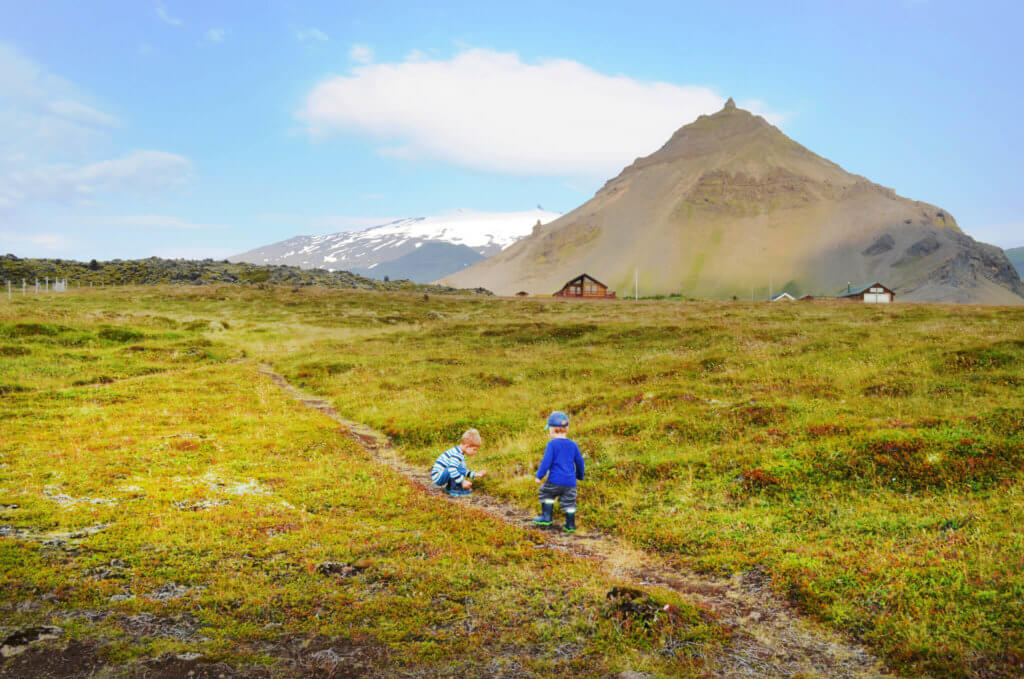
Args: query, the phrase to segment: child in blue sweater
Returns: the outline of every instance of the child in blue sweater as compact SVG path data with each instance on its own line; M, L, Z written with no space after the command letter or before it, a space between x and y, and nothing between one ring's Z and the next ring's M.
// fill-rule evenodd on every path
M436 460L431 470L431 479L434 484L443 487L450 496L458 497L471 495L472 479L482 478L487 475L485 471L470 471L467 467L465 461L465 455L474 455L479 449L482 443L481 437L477 429L470 429L464 432L460 440L460 444L445 451Z
M539 497L541 504L541 515L533 519L534 523L541 526L550 526L553 520L554 503L557 499L565 515L564 531L575 532L575 524L577 489L577 480L584 480L584 462L578 445L567 436L569 420L565 412L555 411L548 416L547 427L550 437L535 478L537 484L542 484L539 490ZM549 477L544 481L545 475Z

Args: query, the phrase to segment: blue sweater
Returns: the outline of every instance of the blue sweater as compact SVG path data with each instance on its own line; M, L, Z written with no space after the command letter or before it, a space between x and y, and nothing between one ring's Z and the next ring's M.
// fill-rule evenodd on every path
M548 478L549 483L565 486L577 486L577 480L584 480L584 462L578 446L575 442L570 439L553 438L548 441L536 478L541 480L550 471Z

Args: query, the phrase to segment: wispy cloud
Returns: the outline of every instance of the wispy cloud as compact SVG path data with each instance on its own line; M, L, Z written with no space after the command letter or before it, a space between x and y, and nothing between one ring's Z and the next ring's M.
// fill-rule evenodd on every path
M70 82L50 72L11 45L0 41L0 148L6 153L22 153L29 157L37 157L42 154L57 154L65 156L81 155L108 137L110 130L119 126L119 120L113 115L101 110L82 92ZM0 157L0 168L4 161Z
M653 152L677 129L702 114L719 110L726 99L709 88L604 75L576 61L555 59L525 64L517 54L481 49L467 49L449 60L428 59L420 52L401 62L359 65L349 75L332 77L315 86L298 115L311 134L352 133L369 134L381 140L380 153L397 158L430 158L477 170L532 175L608 177L640 156Z
M182 20L171 15L166 8L163 3L158 1L155 5L155 11L160 20L169 25L179 27L183 25L183 21Z
M76 218L76 222L96 228L123 229L146 231L170 230L175 231L191 231L222 230L230 227L224 225L205 223L199 223L173 216L161 215L115 215L113 216L92 216Z
M156 251L155 256L171 259L180 259L197 260L209 258L210 259L221 260L238 253L238 249L219 247L173 247L171 248L161 248Z
M134 151L119 158L79 166L61 164L14 167L0 172L0 207L9 209L29 203L41 202L84 205L93 203L99 194L126 192L141 194L163 191L184 185L192 177L192 166L189 160L179 155L158 151Z
M29 245L41 247L48 250L55 250L64 246L69 242L69 238L65 234L49 233L27 234L9 231L0 231L0 250L6 252L24 245Z
M305 28L293 27L292 32L293 36L300 42L316 41L317 42L324 42L329 40L329 36L324 32L318 28L312 27Z
M357 44L352 46L349 52L350 59L355 62L361 64L368 64L372 62L374 57L374 51L368 46L360 44Z
M117 127L119 123L118 118L76 101L61 100L48 103L47 110L51 113L60 117L94 127Z
M217 43L222 43L226 39L230 32L228 29L220 28L211 28L206 32L205 37L208 42Z
M122 123L117 117L102 110L70 82L52 73L10 45L0 42L0 211L7 213L38 203L89 204L102 194L132 194L137 196L178 187L190 181L193 171L191 162L181 155L155 150L138 150L111 158L109 150L113 133Z
M381 225L396 221L397 217L348 216L338 215L305 215L285 213L267 213L256 216L259 221L286 226L292 228L294 233L319 234L362 229Z

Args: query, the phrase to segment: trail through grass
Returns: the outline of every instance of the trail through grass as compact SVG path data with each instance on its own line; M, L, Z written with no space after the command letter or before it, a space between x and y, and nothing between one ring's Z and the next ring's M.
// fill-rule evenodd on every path
M794 615L790 607L776 597L757 573L728 579L709 577L667 565L662 557L639 550L609 536L590 531L568 534L561 532L557 524L551 529L541 531L544 537L537 547L567 553L590 560L609 577L630 579L637 586L659 586L674 590L731 630L733 640L714 664L724 676L816 676L869 677L881 676L884 667L864 649L823 630ZM279 375L262 365L260 371L305 405L339 422L350 437L374 455L376 459L444 501L445 497L430 481L422 468L405 462L396 452L386 436L361 424L345 420L324 400L302 394ZM469 498L460 498L450 501L480 509L508 524L531 530L535 528L531 518L515 505L478 492Z

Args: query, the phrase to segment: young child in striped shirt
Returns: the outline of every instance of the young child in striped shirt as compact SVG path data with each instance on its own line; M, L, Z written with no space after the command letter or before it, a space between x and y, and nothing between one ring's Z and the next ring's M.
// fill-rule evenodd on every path
M483 442L477 429L469 429L463 433L459 444L445 451L438 457L433 466L430 473L431 479L434 484L445 488L447 493L451 496L456 497L468 496L472 494L472 479L482 478L487 475L485 471L471 471L467 468L464 455L475 455Z

